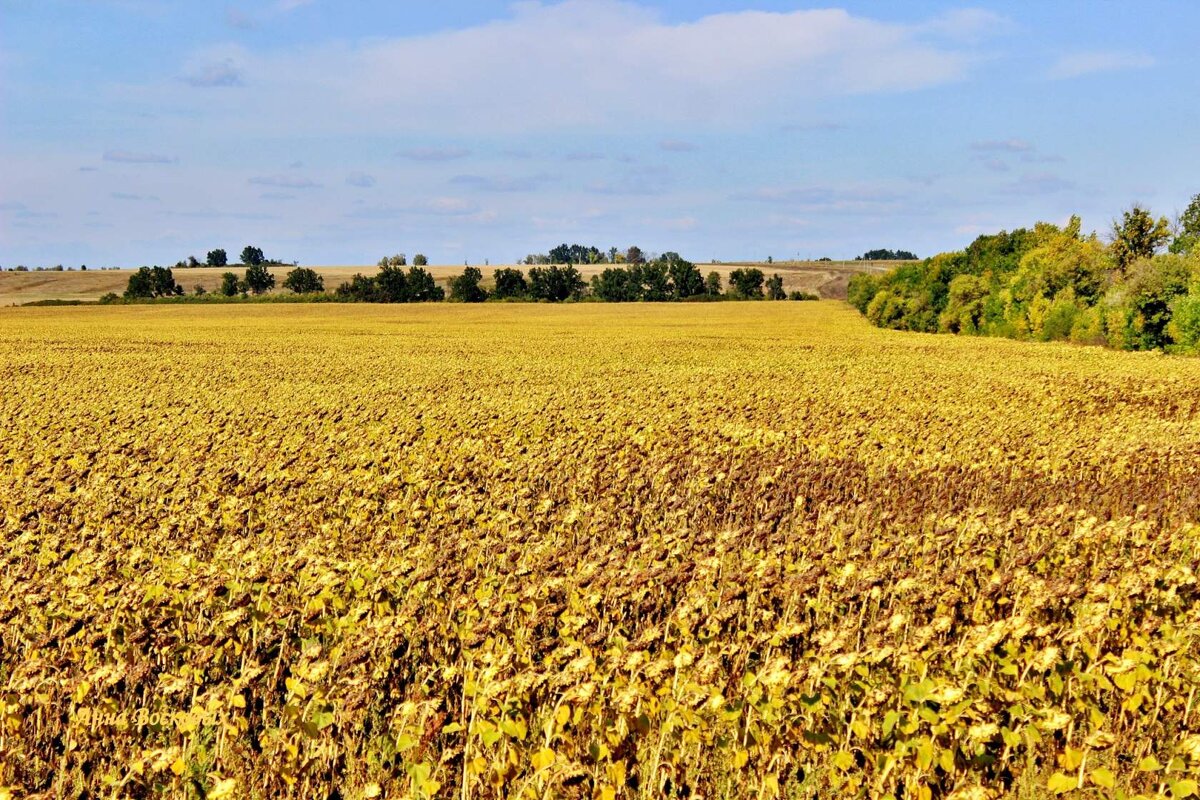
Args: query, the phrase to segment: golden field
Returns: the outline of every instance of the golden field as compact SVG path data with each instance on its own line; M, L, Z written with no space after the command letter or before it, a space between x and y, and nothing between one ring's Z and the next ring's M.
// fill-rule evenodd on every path
M123 294L133 269L112 270L17 272L0 270L0 307L50 300L93 301L108 293ZM785 291L799 290L828 298L845 299L849 277L860 272L882 273L895 266L897 262L872 262L800 262L699 265L703 273L717 271L727 286L730 271L742 265L761 268L768 276L777 272L783 277ZM219 291L223 273L232 272L240 276L245 270L239 265L220 268L205 267L172 270L176 281L191 295L197 285L209 292ZM374 275L378 268L374 266L314 266L314 270L323 278L327 290L331 291L357 274ZM464 266L433 265L427 268L439 284L445 287L450 278L462 273ZM292 266L269 268L276 278L276 293L287 293L281 286ZM610 265L578 265L579 271L587 280ZM484 285L490 287L492 273L506 265L478 266L484 275ZM508 265L528 272L528 266Z
M0 693L0 797L457 798L1188 797L1200 776L1200 526L1200 360L877 330L843 304L825 302L643 305L147 306L0 310Z

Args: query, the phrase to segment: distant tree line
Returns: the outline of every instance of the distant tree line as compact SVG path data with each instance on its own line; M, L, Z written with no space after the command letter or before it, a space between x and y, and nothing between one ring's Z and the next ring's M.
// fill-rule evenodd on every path
M1198 194L1173 224L1137 204L1114 220L1106 238L1081 232L1081 220L1076 216L1064 227L1042 222L1032 228L981 236L963 251L944 253L917 263L903 265L884 275L859 274L850 279L849 301L878 326L903 330L1001 336L1018 339L1063 340L1130 350L1200 351L1200 198Z
M224 267L229 265L228 253L222 247L208 251L204 262L191 255L175 264L175 268L180 269L207 267ZM275 259L269 259L265 257L262 249L252 245L248 245L241 251L240 264L244 266L287 266L285 262ZM290 265L297 266L294 260Z
M855 261L914 261L919 259L912 252L905 250L875 249L868 251L862 255L856 257Z
M715 270L704 277L695 264L670 251L647 261L641 250L635 247L609 257L623 257L625 266L607 267L587 282L573 263L555 263L533 266L526 271L511 267L495 269L490 287L485 287L483 271L470 266L448 280L448 293L425 267L426 258L419 254L408 268L404 253L380 259L376 275L357 274L327 294L322 276L313 269L297 267L288 272L281 285L294 295L347 302L388 303L516 301L557 302L590 300L604 302L661 302L714 299L816 300L818 296L801 292L786 293L779 273L768 277L760 269L748 267L731 271L727 289ZM130 276L124 299L137 300L183 296L184 290L176 281L170 268L143 267ZM225 298L260 296L275 288L276 279L265 262L247 266L243 274L224 272L217 294ZM555 255L589 255L598 249L575 246L565 251L555 248ZM195 297L208 294L202 286L195 286ZM105 298L105 302L116 301L115 294Z

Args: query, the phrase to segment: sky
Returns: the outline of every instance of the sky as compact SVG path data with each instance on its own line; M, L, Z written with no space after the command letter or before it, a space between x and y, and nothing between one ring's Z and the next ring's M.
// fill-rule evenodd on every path
M1082 215L1086 229L1101 230L1135 201L1172 216L1200 189L1200 47L1200 4L1191 0L1071 0L977 3L850 1L832 5L772 0L572 0L533 2L343 0L0 0L0 266L168 264L221 246L233 256L250 243L270 257L312 265L372 264L385 254L422 252L435 264L510 262L565 242L679 252L692 261L850 257L874 248L908 249L923 256L963 247L979 234Z

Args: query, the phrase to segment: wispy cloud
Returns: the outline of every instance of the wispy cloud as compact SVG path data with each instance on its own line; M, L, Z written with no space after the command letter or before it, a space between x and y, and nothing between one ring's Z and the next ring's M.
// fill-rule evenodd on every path
M371 175L360 172L354 172L347 176L346 181L347 185L362 188L370 188L376 186L376 179Z
M677 153L697 151L698 146L693 143L686 141L674 139L660 141L659 145L660 149L667 152L673 152Z
M876 212L894 207L905 199L903 194L887 187L866 185L841 187L821 186L786 187L763 187L752 191L733 194L732 199L814 210L837 212Z
M231 7L226 10L225 17L226 25L231 28L239 30L249 30L256 27L256 23L249 15L237 8Z
M783 125L780 129L785 132L827 132L843 130L847 127L845 124L828 121L819 121L807 123L795 123Z
M139 164L156 165L177 163L178 158L161 154L120 150L108 150L103 155L103 161L126 164Z
M505 176L457 175L450 181L454 184L461 185L482 191L506 193L513 192L527 192L536 191L552 178L547 175L519 176Z
M274 175L251 177L248 182L254 185L293 189L318 188L322 185L308 178L297 176L278 174Z
M442 148L432 147L418 147L405 149L397 152L396 156L410 160L422 162L442 162L456 160L468 157L471 153L468 149L453 147Z
M1039 173L1028 173L1000 188L999 192L1003 194L1022 196L1035 196L1052 194L1073 189L1077 187L1075 183L1053 173L1043 172Z
M514 2L507 17L460 29L407 37L380 37L296 48L259 50L247 55L247 74L253 75L254 91L241 106L224 109L229 115L256 109L261 120L277 118L300 103L309 111L311 129L347 128L366 119L397 131L477 134L481 118L493 134L587 127L593 131L625 131L630 118L645 124L668 123L709 128L771 121L782 107L800 107L816 98L907 92L966 79L979 58L961 40L990 31L983 15L948 17L917 23L887 22L832 8L786 12L740 11L708 15L685 23L669 23L652 7L619 0L566 0L554 3ZM526 57L550 40L574 55L548 68L539 60ZM401 152L416 161L463 156L457 148L431 147ZM637 52L637 59L612 59L612 52Z
M157 201L160 199L157 196L123 192L112 192L110 195L113 199L127 201Z
M225 59L218 62L206 64L183 76L183 81L193 87L204 88L235 87L244 86L243 71L232 59Z
M1131 52L1117 51L1091 51L1063 55L1052 65L1048 73L1049 78L1059 80L1075 78L1093 74L1152 67L1156 62L1154 58L1148 55Z
M1002 140L985 140L972 142L970 146L972 150L979 152L1024 153L1034 151L1034 145L1030 142L1016 137Z
M461 217L478 214L480 210L478 205L466 199L454 197L433 197L398 206L365 206L347 213L345 217L359 219L392 219L412 215L444 216Z

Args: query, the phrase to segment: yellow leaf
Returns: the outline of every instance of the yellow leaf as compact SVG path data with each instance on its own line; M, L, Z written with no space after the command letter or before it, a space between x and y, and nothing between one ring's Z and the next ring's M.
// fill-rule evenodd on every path
M599 800L615 800L616 796L616 790L611 786L605 785L600 789L599 796Z
M364 788L363 795L367 799L379 797L382 793L382 789L378 783L371 783Z
M227 778L217 782L212 789L207 795L208 800L218 800L232 795L237 787L237 782L235 778Z
M1061 773L1055 773L1050 778L1046 787L1056 794L1060 794L1078 789L1078 783L1077 778Z
M832 765L843 771L849 771L855 767L856 763L852 753L845 751L841 751L834 756L832 760Z
M1195 796L1200 793L1200 787L1195 780L1185 779L1170 784L1171 795L1175 798L1186 798Z
M184 772L186 768L186 764L182 758L178 758L170 765L170 769L176 776L181 776Z
M749 757L748 751L744 749L738 749L734 755L734 765L735 769L741 769L748 763Z
M531 763L535 770L541 770L550 766L554 763L556 756L554 751L549 748L543 748L532 756Z
M1150 772L1158 771L1162 769L1162 765L1152 754L1142 759L1138 766L1139 771Z
M566 704L559 706L556 712L556 722L560 727L565 725L570 720L570 708Z
M1110 789L1114 788L1115 782L1115 777L1111 771L1103 767L1099 767L1091 771L1090 776L1093 783L1103 788Z

